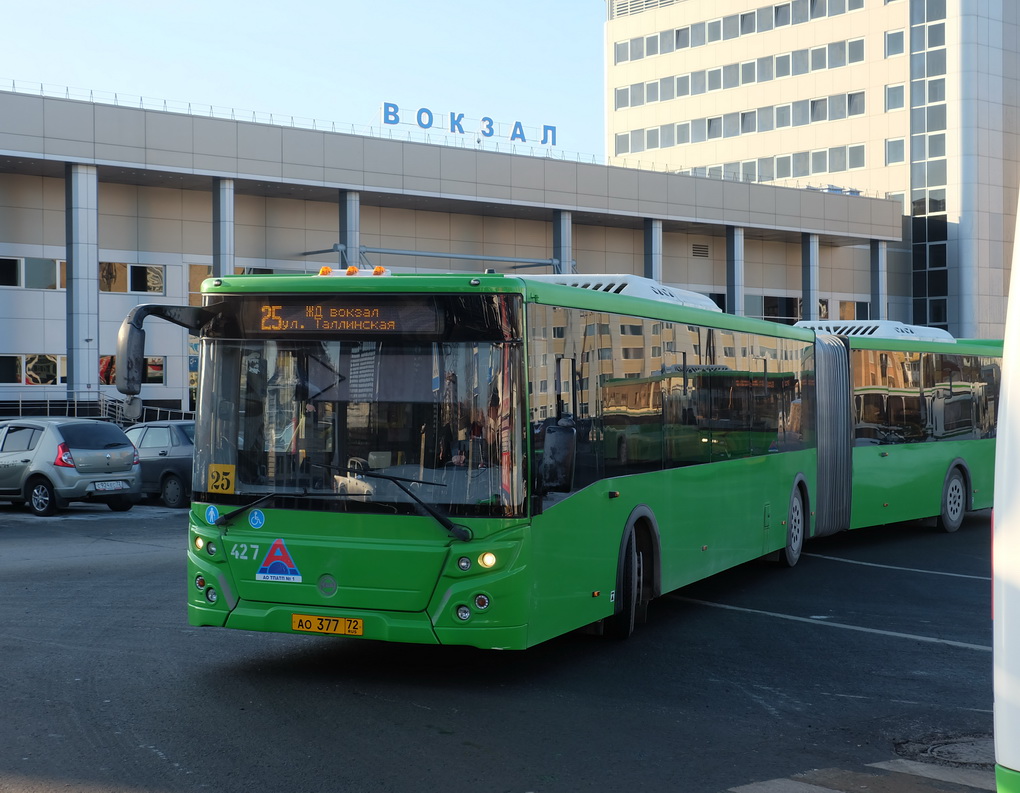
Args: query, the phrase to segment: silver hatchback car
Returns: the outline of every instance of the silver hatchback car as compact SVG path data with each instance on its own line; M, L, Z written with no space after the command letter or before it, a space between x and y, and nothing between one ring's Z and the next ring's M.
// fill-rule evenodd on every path
M94 419L35 417L0 420L0 500L27 503L33 513L42 516L55 514L73 501L94 501L105 503L114 511L128 511L140 498L141 479L139 455L132 443L117 425Z

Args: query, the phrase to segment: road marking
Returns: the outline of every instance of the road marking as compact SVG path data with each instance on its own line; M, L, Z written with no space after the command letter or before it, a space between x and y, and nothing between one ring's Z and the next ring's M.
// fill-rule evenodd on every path
M987 768L959 768L907 760L900 758L892 761L872 764L869 767L957 784L990 791L996 791L995 772Z
M865 566L899 571L920 573L985 581L992 581L991 577L987 577L953 573L928 570L864 562L819 554L811 553L805 553L802 555L821 559Z
M835 793L831 788L818 786L788 779L775 779L728 789L732 793Z
M796 616L705 601L676 595L672 595L672 599L705 606L740 612L766 616L793 621L878 635L912 640L961 648L988 652L992 652L992 647L932 637L875 629Z

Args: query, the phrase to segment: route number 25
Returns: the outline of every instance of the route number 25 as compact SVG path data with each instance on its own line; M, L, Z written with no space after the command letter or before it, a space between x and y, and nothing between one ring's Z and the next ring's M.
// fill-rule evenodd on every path
M233 494L235 490L235 466L227 464L210 464L208 467L208 487L210 492L222 494Z

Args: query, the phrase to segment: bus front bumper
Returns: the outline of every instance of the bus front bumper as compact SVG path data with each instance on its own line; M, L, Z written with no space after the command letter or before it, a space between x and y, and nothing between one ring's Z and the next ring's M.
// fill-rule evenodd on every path
M360 620L361 633L347 635L358 638L395 642L423 644L465 645L488 649L524 649L527 645L527 626L463 626L435 627L426 612L408 613L342 609L333 609L240 601L228 614L219 608L188 603L189 624L197 627L211 626L245 630L326 635L336 632L316 631L317 620L311 621L312 630L298 630L293 627L295 614L324 619L334 626L337 620Z

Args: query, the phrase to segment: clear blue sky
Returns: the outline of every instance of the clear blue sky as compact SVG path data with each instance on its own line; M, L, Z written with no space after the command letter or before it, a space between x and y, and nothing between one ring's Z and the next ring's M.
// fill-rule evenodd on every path
M7 1L2 8L6 37L0 60L0 89L40 82L49 89L67 86L75 97L86 91L198 104L364 126L379 125L381 103L398 103L403 120L414 122L414 112L422 106L442 114L447 130L450 111L475 120L485 116L509 125L518 120L527 128L556 125L558 150L604 156L603 74L604 0L331 0L177 0L173 2L130 0L35 0L28 2Z

